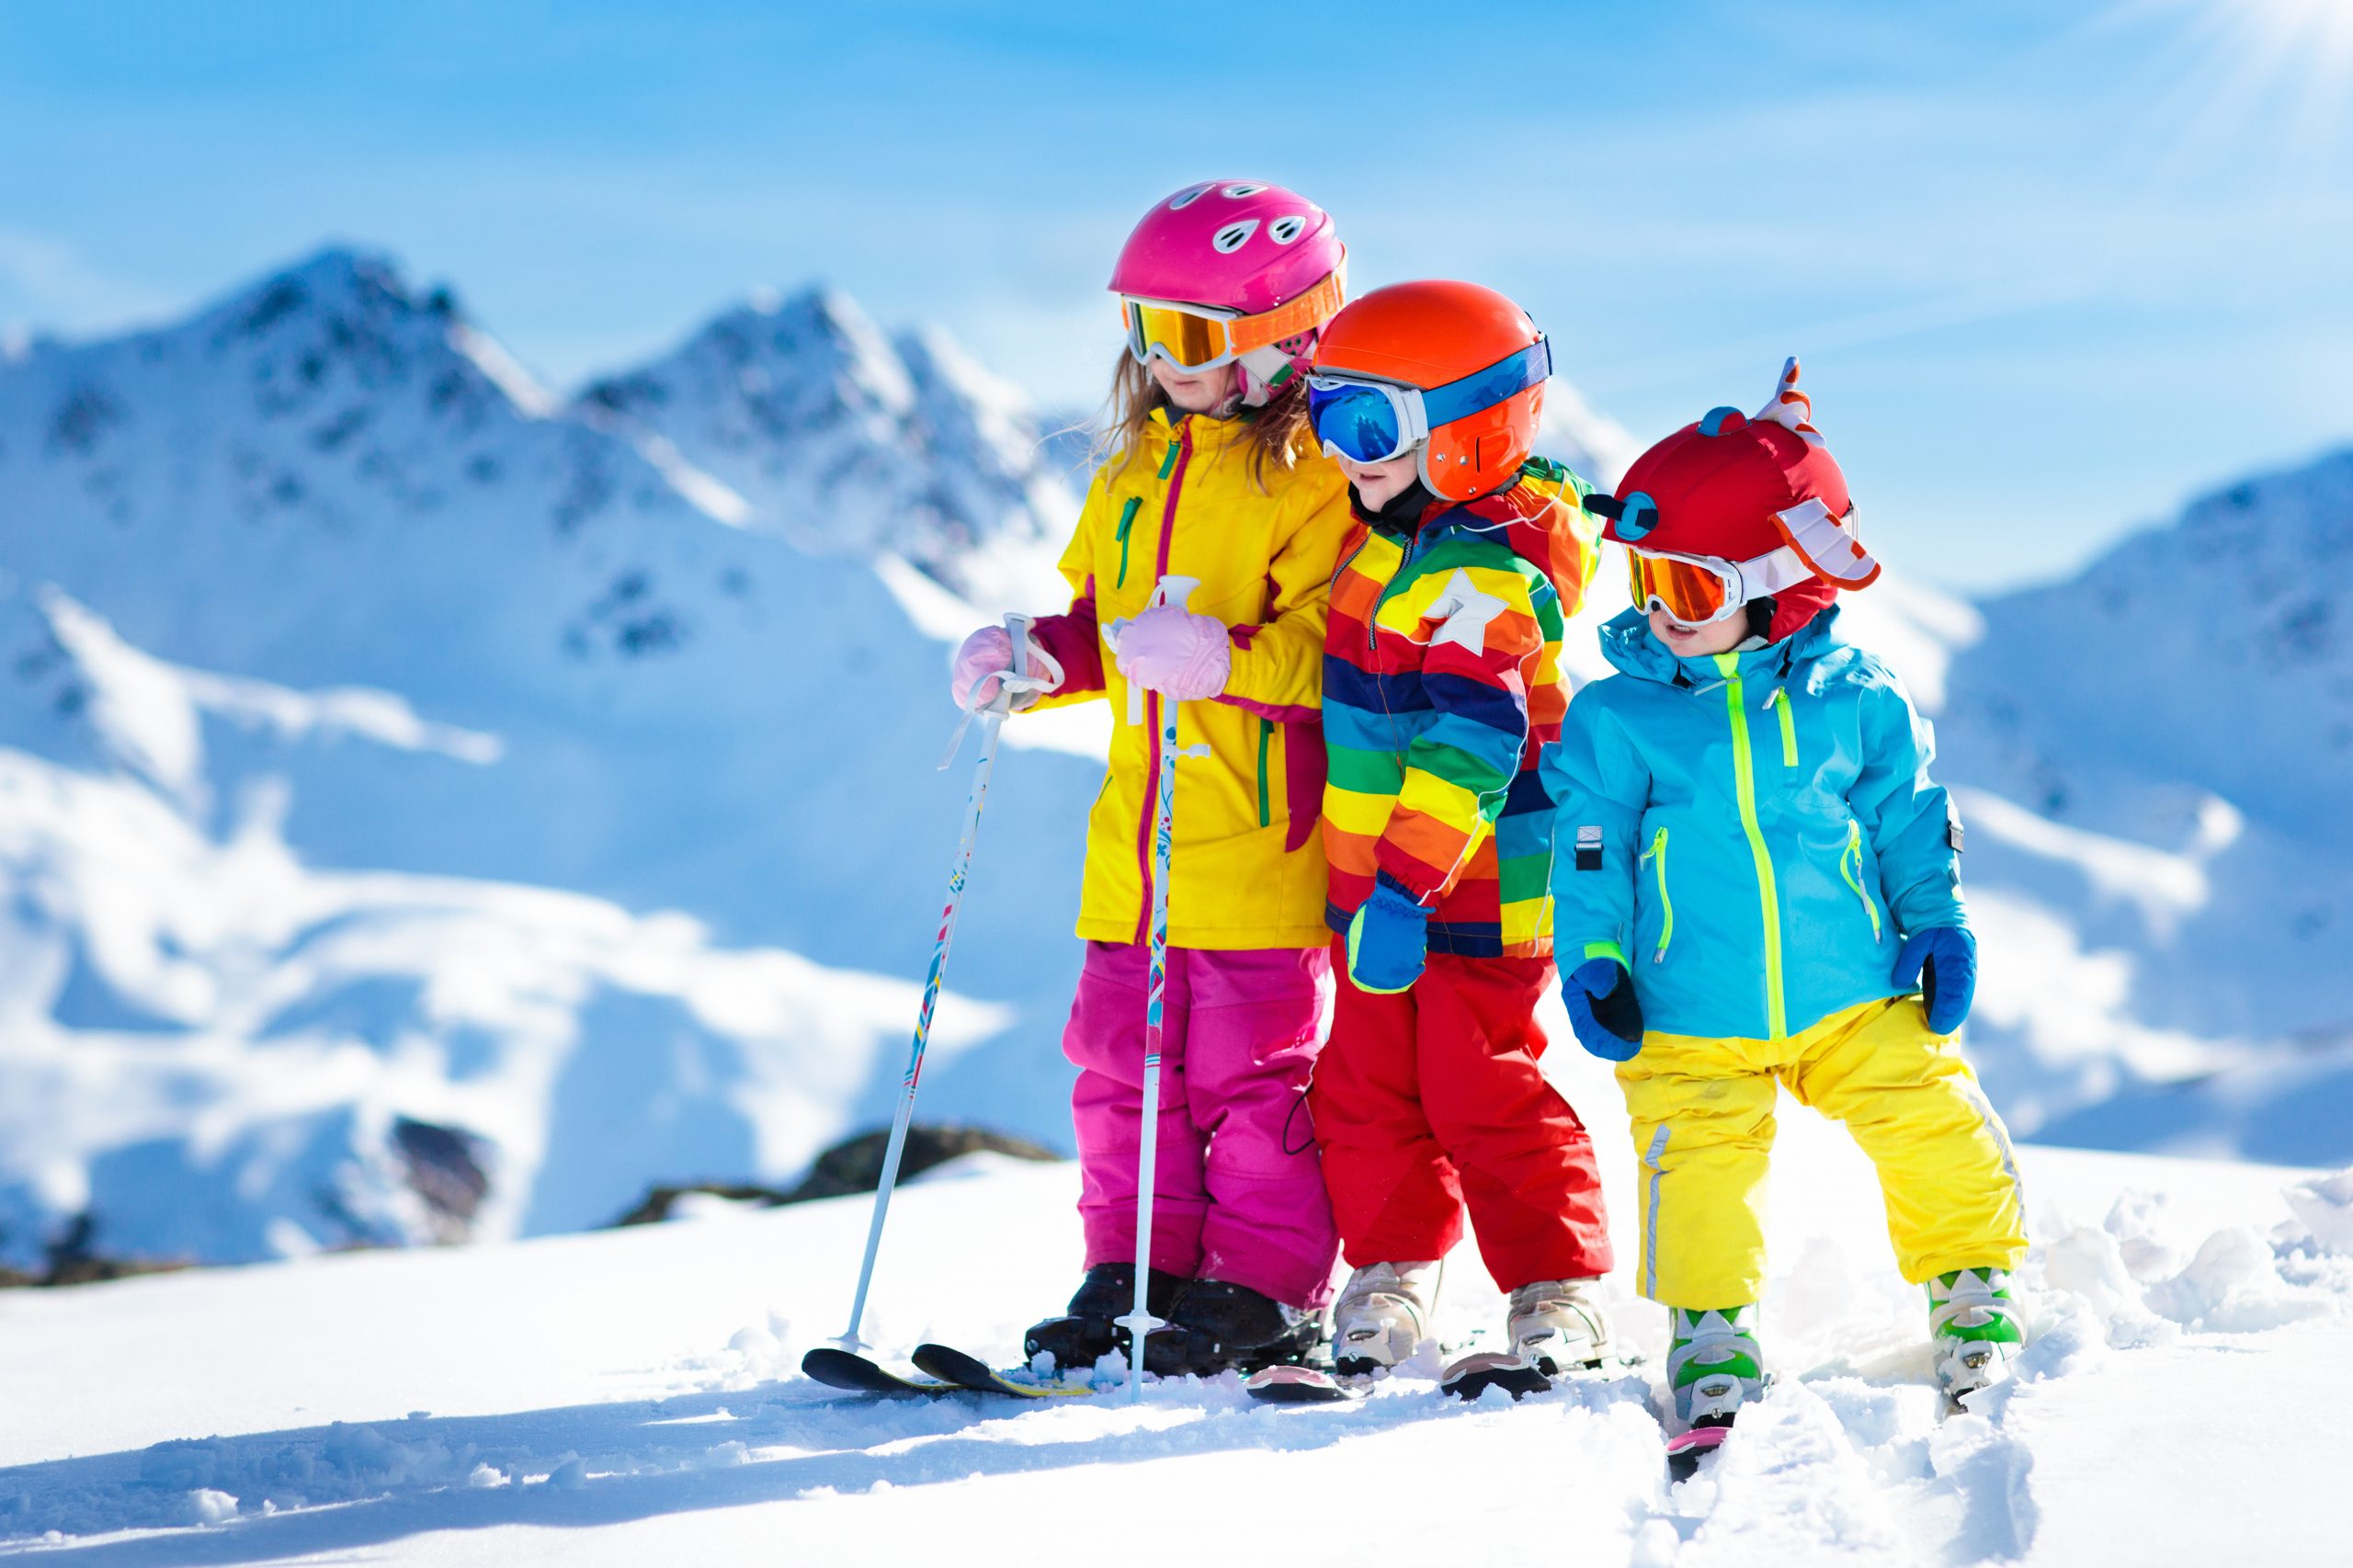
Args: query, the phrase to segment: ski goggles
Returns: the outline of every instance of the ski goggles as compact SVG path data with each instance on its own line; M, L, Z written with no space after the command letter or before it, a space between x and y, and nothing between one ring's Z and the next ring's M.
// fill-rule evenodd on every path
M1642 610L1662 609L1678 624L1696 627L1716 623L1741 610L1747 603L1816 578L1817 573L1793 550L1786 546L1747 562L1627 549L1633 604Z
M1140 365L1156 355L1186 371L1200 371L1231 363L1245 354L1311 332L1336 314L1346 301L1343 274L1336 268L1303 293L1268 312L1252 314L1199 304L1122 295L1120 302L1131 355Z
M1381 462L1408 453L1427 439L1432 429L1494 406L1547 380L1552 371L1548 340L1540 333L1535 344L1474 373L1430 390L1335 371L1313 373L1309 378L1309 419L1325 454L1365 463Z

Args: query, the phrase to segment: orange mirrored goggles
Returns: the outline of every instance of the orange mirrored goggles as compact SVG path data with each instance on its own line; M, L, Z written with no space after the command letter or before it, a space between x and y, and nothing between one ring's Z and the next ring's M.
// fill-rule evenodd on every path
M1141 364L1156 354L1184 370L1199 371L1226 364L1256 348L1265 347L1313 330L1336 314L1345 301L1345 282L1337 269L1305 292L1267 312L1251 315L1199 304L1122 295L1120 301L1131 354Z
M1740 570L1732 562L1708 558L1654 553L1627 550L1633 602L1640 609L1663 608L1674 620L1688 626L1702 626L1721 620L1742 608L1746 597Z

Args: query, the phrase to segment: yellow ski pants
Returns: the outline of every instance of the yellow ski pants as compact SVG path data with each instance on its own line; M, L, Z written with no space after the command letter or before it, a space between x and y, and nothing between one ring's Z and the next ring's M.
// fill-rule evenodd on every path
M1641 1164L1638 1195L1642 1236L1635 1284L1644 1297L1691 1311L1757 1302L1766 1284L1763 1201L1778 1088L1848 1128L1880 1176L1890 1236L1904 1278L1915 1284L1962 1267L2014 1267L2026 1250L2022 1192L2008 1136L1951 1038L1930 1032L1918 996L1879 1000L1841 1012L1781 1040L1699 1038L1650 1031L1638 1055L1617 1067Z

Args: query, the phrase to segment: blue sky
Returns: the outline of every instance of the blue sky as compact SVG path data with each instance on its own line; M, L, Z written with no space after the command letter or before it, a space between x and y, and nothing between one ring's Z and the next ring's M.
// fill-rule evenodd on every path
M663 4L265 5L16 6L0 13L0 325L84 335L166 316L332 238L389 249L420 279L447 280L523 360L560 385L658 350L754 285L829 278L888 323L936 319L1047 403L1078 406L1098 396L1117 339L1101 281L1125 228L1151 199L1190 179L1231 173L1295 184L1336 213L1359 288L1411 276L1468 276L1513 292L1554 335L1559 366L1593 403L1648 440L1721 402L1761 403L1785 352L1802 355L1820 424L1849 472L1871 537L1901 567L1974 588L2052 576L2204 487L2353 438L2353 0L2129 0L2129 4L1504 6L1045 6Z

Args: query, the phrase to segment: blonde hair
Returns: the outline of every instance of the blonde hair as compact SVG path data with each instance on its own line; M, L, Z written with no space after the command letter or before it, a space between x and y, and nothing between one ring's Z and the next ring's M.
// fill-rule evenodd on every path
M1141 450L1142 432L1154 411L1170 406L1167 395L1147 367L1122 349L1116 364L1111 384L1088 454L1091 464L1116 462L1122 472ZM1268 492L1267 464L1288 472L1309 449L1308 410L1304 375L1295 375L1262 407L1248 411L1250 475L1263 494Z

